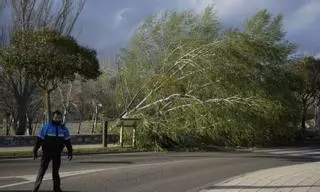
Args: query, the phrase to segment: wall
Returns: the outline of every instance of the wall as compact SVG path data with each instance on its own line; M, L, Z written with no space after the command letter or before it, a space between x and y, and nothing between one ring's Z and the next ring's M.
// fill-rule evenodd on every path
M36 137L34 136L0 136L0 147L10 147L29 146L33 146L36 139ZM73 145L92 144L102 144L102 135L73 135L72 138L72 143ZM108 137L108 144L114 144L118 142L119 140L119 135L117 134L109 134Z

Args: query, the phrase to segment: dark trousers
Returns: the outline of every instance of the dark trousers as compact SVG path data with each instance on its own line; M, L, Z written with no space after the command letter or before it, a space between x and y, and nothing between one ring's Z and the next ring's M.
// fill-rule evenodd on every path
M52 175L53 181L54 191L59 191L60 189L60 180L59 171L61 163L61 158L60 154L58 155L43 155L41 159L41 164L39 169L38 172L34 188L33 192L38 192L39 189L46 171L48 167L51 160L52 160Z

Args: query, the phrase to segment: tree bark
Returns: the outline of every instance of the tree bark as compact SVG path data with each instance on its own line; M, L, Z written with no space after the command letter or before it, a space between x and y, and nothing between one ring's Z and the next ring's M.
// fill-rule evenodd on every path
M79 136L81 128L82 124L82 121L80 121L78 127L77 133Z
M67 107L65 107L63 114L63 124L67 123L66 122L67 111Z
M92 128L91 133L92 135L95 131L95 126L96 118L96 114L97 113L93 112L92 121Z
M314 104L315 109L314 112L315 125L315 129L319 130L320 117L319 114L319 98L316 98Z
M11 118L10 120L10 116L8 113L6 116L6 135L9 136L10 134L10 129L11 123L10 122Z
M307 111L308 107L307 109L306 105L304 105L303 110L301 124L302 131L305 131L306 129L305 123L306 121Z
M28 118L28 127L29 135L33 135L33 125L32 127L33 123L33 118L29 117L31 116L29 114L27 120Z
M94 125L96 131L97 129L98 115L98 106L96 105L95 112L95 114Z
M18 122L17 118L14 116L12 118L12 126L10 126L13 130L15 133L17 129Z
M47 123L51 121L52 120L51 113L51 106L50 95L50 91L47 89L45 89L44 92L44 98L45 114L45 123Z
M77 134L80 134L80 132L82 124L82 114L80 112L80 122L78 127Z
M95 108L95 109L93 113L93 119L92 117L93 124L91 132L91 134L95 134L94 133L97 127L98 115L98 106L96 103Z
M26 130L27 118L26 119L27 106L26 102L20 102L18 105L18 110L17 121L19 122L18 126L16 130L16 135L24 135Z
M66 120L68 112L69 107L71 103L72 94L73 88L73 84L72 82L68 84L70 85L68 91L68 92L66 96L64 96L63 91L61 87L58 87L59 93L60 91L60 96L62 101L64 110L63 111L63 124L67 123L66 122Z

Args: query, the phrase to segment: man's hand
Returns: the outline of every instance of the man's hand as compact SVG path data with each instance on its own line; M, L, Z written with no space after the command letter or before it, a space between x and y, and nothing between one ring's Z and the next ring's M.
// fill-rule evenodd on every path
M36 150L34 151L33 152L33 158L34 160L38 158L38 151Z
M68 152L68 157L69 161L71 161L73 157L73 153L72 152Z
M38 158L38 153L39 149L41 146L43 142L43 141L44 140L39 137L38 136L35 144L33 148L33 156L34 160Z

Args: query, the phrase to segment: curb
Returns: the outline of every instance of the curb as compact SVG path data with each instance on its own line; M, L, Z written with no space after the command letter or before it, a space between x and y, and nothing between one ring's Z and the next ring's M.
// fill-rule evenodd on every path
M147 152L151 152L149 151L151 150L126 147L120 148L121 147L103 148L104 147L94 148L91 147L87 148L75 148L73 154L76 155L84 155L105 154L126 153ZM175 152L173 151L180 152L232 152L247 153L251 153L256 151L258 150L269 149L271 148L263 148L253 147L249 148L241 147L229 147L217 146L213 145L204 148L184 149L172 150L166 151L169 152ZM28 158L33 158L32 149L31 147L30 150L18 151L12 151L0 152L0 159L7 159ZM62 152L62 156L66 156L66 152Z
M216 151L225 152L252 152L258 149L259 148L254 147L250 148L240 147L228 147L211 145L204 148L195 148L190 150L190 149L183 150L181 151L191 152L218 152ZM182 150L178 150L180 151Z
M73 155L77 156L86 155L90 155L107 154L128 153L145 152L149 152L149 151L145 149L125 148L81 148L79 149L74 149ZM33 156L32 150L28 151L16 151L0 152L0 159L11 159L28 158L32 158ZM62 151L62 156L66 156L67 155L66 151ZM39 155L40 158L41 154L41 152Z

